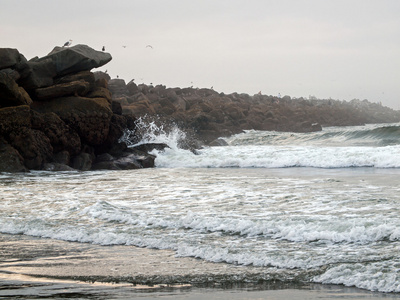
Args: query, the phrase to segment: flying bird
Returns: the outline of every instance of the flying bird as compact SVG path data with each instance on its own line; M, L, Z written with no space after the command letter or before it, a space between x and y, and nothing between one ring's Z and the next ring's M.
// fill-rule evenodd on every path
M124 45L122 47L124 48L128 47Z
M67 47L71 45L72 41L71 38L70 40L64 43L63 47Z
M146 48L150 48L152 49L154 48L150 45L147 45Z

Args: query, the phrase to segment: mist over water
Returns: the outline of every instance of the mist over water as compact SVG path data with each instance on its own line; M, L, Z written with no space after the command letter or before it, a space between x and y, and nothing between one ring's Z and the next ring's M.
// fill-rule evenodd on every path
M178 257L195 257L206 261L243 266L243 277L253 267L262 267L262 273L252 276L252 280L278 280L284 282L312 282L353 286L373 291L400 292L400 189L398 182L400 171L399 124L372 125L357 127L331 127L319 132L305 134L250 131L225 139L227 146L201 148L196 153L179 148L184 133L175 127L161 128L152 124L142 123L142 140L131 143L165 143L170 146L163 151L155 151L157 168L127 171L65 172L32 172L28 174L0 174L0 233L21 234L77 242L104 245L121 245L173 250Z

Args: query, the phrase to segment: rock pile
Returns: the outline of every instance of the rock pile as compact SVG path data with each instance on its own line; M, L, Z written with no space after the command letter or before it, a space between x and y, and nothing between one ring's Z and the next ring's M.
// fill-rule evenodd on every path
M280 97L257 94L252 96L245 94L234 93L230 94L219 93L211 89L183 88L167 88L161 84L156 86L141 84L137 85L132 81L125 85L124 79L110 79L109 88L112 93L113 100L121 104L124 113L134 112L137 117L145 115L155 115L177 123L181 128L194 133L195 137L207 144L212 142L219 137L232 135L250 129L301 132L319 131L324 126L347 126L360 125L368 123L400 122L400 112L391 109L378 104L365 101L353 100L349 102L330 99L326 100L310 99L292 99L288 96Z
M135 119L132 114L123 114L120 104L112 100L106 79L96 77L90 70L99 67L112 60L111 54L95 50L85 45L77 45L73 47L56 47L47 56L40 58L36 57L28 61L17 49L0 48L0 171L11 172L34 170L55 170L128 169L154 166L154 157L137 150L127 149L126 145L117 142L126 127L134 131Z
M301 132L319 131L324 126L347 126L374 123L400 122L400 112L369 101L353 100L349 102L334 100L323 100L270 96L259 94L253 95L233 93L229 94L219 93L211 89L185 88L171 88L161 85L136 84L132 79L127 85L123 79L111 79L107 73L90 71L109 62L112 58L110 54L95 50L85 45L78 45L71 47L56 47L45 57L28 60L16 49L0 48L0 171L13 172L32 170L60 170L133 169L154 166L154 156L147 153L152 147L163 148L163 144L129 148L123 143L118 142L125 129L136 130L135 117L155 116L162 121L175 124L192 136L186 146L192 148L203 144L218 145L217 138L234 134L250 129Z

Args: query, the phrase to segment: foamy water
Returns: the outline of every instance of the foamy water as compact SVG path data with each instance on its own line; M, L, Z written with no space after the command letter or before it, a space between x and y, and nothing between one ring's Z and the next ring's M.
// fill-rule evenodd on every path
M179 141L179 130L172 134L175 145L163 152L155 152L157 168L126 171L67 172L33 172L29 174L0 174L0 233L21 234L102 245L131 245L160 249L173 249L178 257L190 256L214 262L262 267L283 282L299 281L349 285L380 292L400 292L400 196L399 175L400 147L392 142L385 144L382 140L394 140L397 124L386 130L380 125L352 128L330 128L320 133L296 134L252 131L227 139L228 146L203 148L196 154L175 146ZM158 142L157 135L148 135L149 141ZM166 141L169 133L161 137ZM366 138L365 145L360 142Z

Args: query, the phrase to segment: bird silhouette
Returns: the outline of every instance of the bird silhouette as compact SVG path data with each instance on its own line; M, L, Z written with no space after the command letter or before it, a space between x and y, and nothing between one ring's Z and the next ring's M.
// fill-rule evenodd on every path
M71 39L69 40L68 41L64 43L63 47L67 47L71 45L72 41Z

